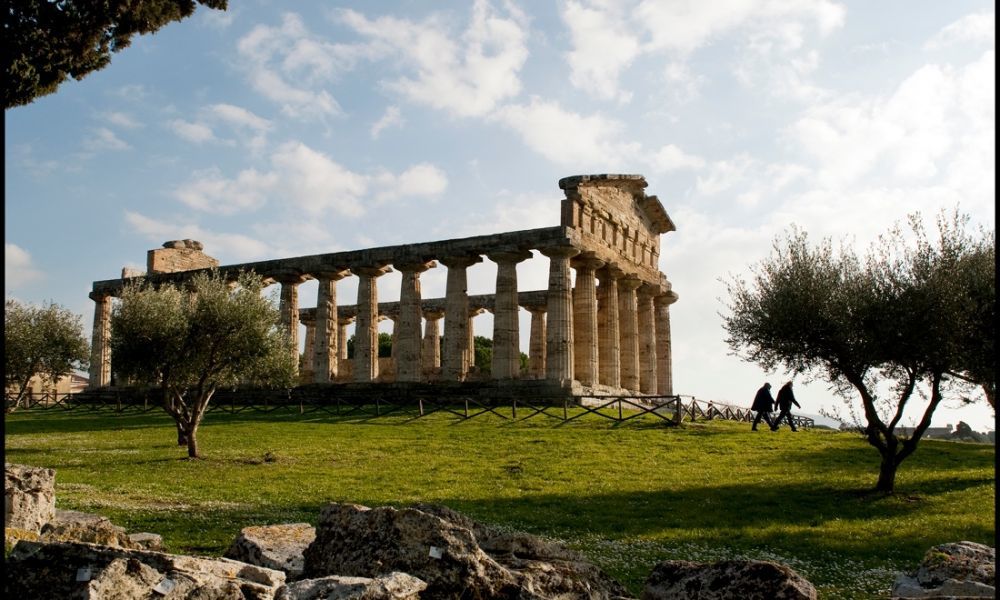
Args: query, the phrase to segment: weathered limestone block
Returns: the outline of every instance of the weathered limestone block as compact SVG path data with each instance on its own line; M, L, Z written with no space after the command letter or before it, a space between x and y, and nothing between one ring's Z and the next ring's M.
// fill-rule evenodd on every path
M162 535L146 532L139 532L137 533L128 534L128 538L133 548L147 550L158 551L162 551L163 547Z
M426 589L427 584L421 580L405 573L393 572L377 578L334 576L304 580L292 583L279 590L276 600L419 600L421 592Z
M898 576L892 589L892 598L932 598L951 597L974 598L995 598L995 548L968 541L937 545L927 552L917 571Z
M43 526L55 516L55 499L54 490L55 470L16 464L5 463L5 529L17 529L35 533L40 533Z
M41 530L41 541L56 542L56 541L81 542L123 548L132 548L136 547L130 539L125 529L115 525L107 518L99 515L81 512L64 510L56 510L52 519Z
M7 558L4 588L5 596L19 598L87 598L93 600L118 600L128 598L154 598L168 600L272 600L285 581L285 573L230 560L194 557L73 542L46 543L19 541Z
M224 555L224 557L255 565L283 571L293 580L303 573L303 552L314 540L316 536L315 528L307 523L294 523L263 526L254 526L243 528Z
M641 598L645 600L814 600L818 597L814 586L786 565L765 561L743 560L729 560L713 563L698 563L686 561L664 561L656 565L648 577Z
M150 274L159 273L171 273L190 270L216 267L220 264L218 260L203 253L204 246L201 242L190 240L176 240L163 243L163 248L147 251L147 270Z
M615 599L628 597L623 587L569 549L528 535L496 532L446 507L429 505L399 510L386 507L371 509L362 506L334 504L324 508L317 531L317 539L305 552L305 576L310 577L332 574L372 577L391 571L404 571L425 581L428 586L422 597L441 599L560 598Z

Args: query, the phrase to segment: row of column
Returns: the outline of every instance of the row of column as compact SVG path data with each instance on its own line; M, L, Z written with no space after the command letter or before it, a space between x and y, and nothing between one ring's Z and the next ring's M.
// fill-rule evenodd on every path
M530 312L529 375L563 383L575 379L588 387L599 384L649 394L672 395L669 306L677 296L660 290L571 246L541 249L550 260L547 305L526 307ZM425 371L440 366L444 380L463 381L474 361L471 322L467 284L467 268L483 259L476 255L443 258L440 262L447 267L445 311L421 311L420 274L436 266L434 261L393 265L402 273L399 310L394 331L394 356L397 367L396 381L422 381ZM351 321L338 321L336 282L352 273L358 277L358 289L353 380L366 383L378 379L378 319L377 278L393 270L385 265L366 265L312 274L318 281L315 327L310 329L306 355L316 383L328 383L337 379L339 359L347 357L346 327ZM530 251L489 253L488 258L498 264L494 311L492 376L498 380L520 377L517 264L531 257ZM90 384L96 388L110 384L110 295L93 295L95 311ZM291 335L294 364L298 365L299 329L298 286L306 279L299 274L276 278L281 285L280 304L281 325ZM440 345L440 318L445 316L444 349ZM576 288L572 287L571 268L576 269ZM421 319L426 317L426 326L421 337Z

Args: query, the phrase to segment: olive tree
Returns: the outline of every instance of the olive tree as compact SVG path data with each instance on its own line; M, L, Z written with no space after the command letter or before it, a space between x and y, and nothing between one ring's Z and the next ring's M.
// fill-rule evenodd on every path
M967 232L968 217L955 214L938 218L938 235L932 239L925 232L919 215L911 216L909 236L898 226L883 236L862 261L846 246L835 253L830 239L812 247L806 233L795 228L775 240L772 255L751 268L752 282L733 276L726 283L729 299L723 319L729 347L734 354L770 370L780 366L788 371L827 381L842 398L860 400L865 421L864 436L881 455L876 491L893 492L898 466L914 452L937 407L947 395L968 392L969 381L991 391L995 384L993 372L980 366L994 362L995 272L994 233L980 230L978 237ZM908 438L896 429L915 397L925 399L918 423Z
M189 458L199 458L197 431L213 395L218 388L243 383L280 386L290 385L294 371L294 361L288 336L278 328L279 312L272 300L261 295L264 285L261 277L251 273L241 273L234 286L215 270L196 274L186 285L164 284L157 287L145 282L126 285L112 313L112 361L119 376L131 382L157 386L162 394L163 408L176 422L179 444L186 444Z
M14 399L6 408L11 411L19 407L23 400L33 377L38 376L49 378L53 382L69 374L75 369L85 369L88 363L89 345L84 335L81 317L58 304L52 303L37 307L9 299L5 303L5 386L8 392L14 392Z

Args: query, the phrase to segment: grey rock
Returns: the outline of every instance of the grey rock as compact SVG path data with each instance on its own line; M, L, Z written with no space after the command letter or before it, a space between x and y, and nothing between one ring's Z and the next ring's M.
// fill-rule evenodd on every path
M56 510L52 519L42 527L41 536L42 541L73 541L125 548L137 547L130 539L125 529L115 525L107 518L96 514L64 510Z
M55 470L9 463L5 463L5 529L15 529L33 533L40 533L43 526L52 519L55 513L55 496L54 492Z
M427 584L421 580L405 573L393 572L381 577L375 578L335 576L304 580L289 584L279 590L276 600L419 600L421 592L426 589Z
M931 598L952 597L975 598L995 598L995 548L967 541L939 545L929 549L916 571L899 575L894 583L891 594L893 598Z
M316 538L316 529L307 523L296 523L262 526L254 526L243 528L224 555L224 557L260 566L284 571L291 580L301 576L304 566L303 552Z
M162 535L146 532L128 533L128 538L133 548L140 549L158 551L162 551L163 547Z
M151 551L126 549L76 542L56 542L50 543L19 541L7 557L4 590L6 597L44 599L87 598L91 600L123 600L137 598L152 598L170 600L272 600L285 581L284 573L231 560L174 555Z
M743 560L729 560L712 563L698 563L686 561L664 561L656 565L647 579L641 600L814 600L818 597L814 586L786 565L765 561Z

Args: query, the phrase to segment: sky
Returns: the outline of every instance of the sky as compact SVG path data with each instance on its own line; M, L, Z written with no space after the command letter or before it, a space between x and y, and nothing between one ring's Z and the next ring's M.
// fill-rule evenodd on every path
M661 237L660 267L681 299L671 307L675 393L747 407L764 380L777 386L790 377L732 357L722 325L728 281L770 256L773 241L795 225L817 243L826 238L865 254L880 234L918 212L930 223L943 210L960 209L974 226L995 227L995 7L984 0L859 0L599 0L420 2L403 0L357 3L232 0L226 12L199 7L192 17L135 40L103 70L63 84L56 93L5 112L5 296L31 303L57 302L80 314L89 337L93 320L92 281L119 278L123 266L144 269L146 252L169 240L194 238L224 264L428 241L559 225L560 177L597 173L641 173L678 228ZM934 427L965 421L980 431L994 429L994 416L984 401L966 407L951 399L935 412ZM795 380L802 413L845 408L825 383ZM522 291L546 288L548 260L538 254L517 269ZM493 293L497 265L487 260L469 269L469 293ZM444 296L445 267L423 274L423 297ZM378 279L380 301L398 299L399 272ZM349 277L337 288L340 304L354 303L357 282ZM316 283L300 286L300 306L315 306ZM475 334L491 336L491 315L475 318ZM526 351L529 315L522 310L522 345ZM904 425L920 418L916 410L905 413Z

